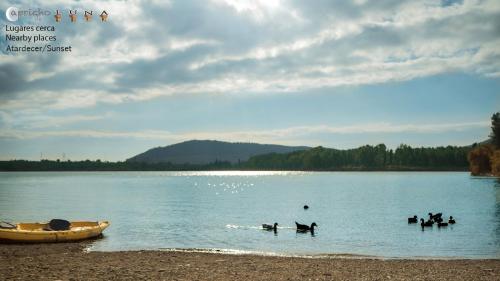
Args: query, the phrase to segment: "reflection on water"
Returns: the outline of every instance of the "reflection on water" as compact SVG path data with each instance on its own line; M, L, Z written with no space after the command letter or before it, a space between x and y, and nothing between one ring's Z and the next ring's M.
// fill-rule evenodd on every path
M467 257L471 258L500 257L500 181L490 178L472 178L466 173L393 173L361 172L333 173L219 171L215 172L160 172L38 173L0 173L0 219L15 221L42 221L54 218L85 220L108 219L112 224L105 232L105 238L92 243L91 250L156 249L164 248L229 249L239 251L291 254L331 254L340 253L397 257ZM442 228L433 227L422 231L418 224L407 225L407 218L414 215L427 218L427 212L442 212L445 219L452 215L458 224ZM314 233L296 233L295 221L309 225L315 221L319 226ZM277 232L262 230L262 223L272 224L279 222ZM302 209L305 204L310 205L308 210Z
M233 176L244 177L267 176L277 176L298 175L302 175L307 174L306 172L284 171L190 171L184 172L172 172L172 176L179 176L183 177L190 176L213 176L226 177Z

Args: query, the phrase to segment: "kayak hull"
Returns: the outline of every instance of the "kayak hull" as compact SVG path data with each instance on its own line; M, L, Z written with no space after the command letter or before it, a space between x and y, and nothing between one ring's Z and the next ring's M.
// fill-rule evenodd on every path
M48 223L23 223L15 224L16 228L8 229L0 229L0 241L5 242L34 243L48 243L61 242L78 241L97 237L103 233L101 232L109 226L109 221L92 222L77 221L71 222L71 226L69 230L56 231L50 230L43 230L48 228Z

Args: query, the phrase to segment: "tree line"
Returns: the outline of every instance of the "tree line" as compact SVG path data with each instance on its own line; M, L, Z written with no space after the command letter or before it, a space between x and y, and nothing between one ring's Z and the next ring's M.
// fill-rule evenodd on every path
M386 148L385 144L380 144L375 146L367 145L355 149L341 150L319 147L303 151L294 152L286 154L277 154L275 153L251 157L248 161L242 164L243 168L252 169L287 170L314 170L323 171L346 170L461 170L467 170L468 166L467 156L472 147L459 147L455 146L437 147L424 147L414 148L408 145L403 144L394 150Z
M229 162L216 161L212 163L203 165L187 164L157 163L131 162L120 161L116 162L110 162L98 160L93 161L89 160L77 161L66 160L68 161L52 160L31 161L25 160L12 160L8 161L0 161L0 171L191 171L214 170L223 170L232 168Z
M54 160L30 161L22 160L0 161L0 171L7 171L185 171L192 170L196 171L207 170L294 170L321 171L396 170L451 170L464 171L468 169L467 155L473 147L459 147L455 146L437 147L420 147L416 148L403 144L394 150L388 148L383 144L373 146L367 145L352 149L342 150L319 147L306 150L280 154L274 153L255 156L246 161L232 164L226 161L216 161L212 163L200 165L190 164L155 163L133 162L106 162L98 160L94 161L87 160L83 161L64 161Z

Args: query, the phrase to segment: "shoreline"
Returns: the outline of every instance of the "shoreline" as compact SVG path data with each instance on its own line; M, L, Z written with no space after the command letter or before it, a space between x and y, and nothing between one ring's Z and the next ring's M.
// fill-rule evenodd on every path
M184 253L204 254L223 255L248 256L265 257L301 258L308 259L353 259L360 260L364 259L377 260L397 260L420 261L438 261L469 260L473 261L488 260L496 260L500 261L500 256L494 257L490 257L486 256L482 257L445 256L384 256L368 254L344 253L303 253L291 253L269 252L249 250L228 249L210 248L168 248L148 249L126 250L115 250L109 251L93 250L89 247L84 249L84 252L89 253L93 252L106 253L140 252L161 252Z
M0 279L7 280L169 280L373 280L497 280L500 275L500 260L496 259L408 260L403 259L355 258L340 256L317 258L270 256L263 256L247 254L237 254L155 250L157 251L128 251L108 252L84 251L91 246L91 241L86 242L49 244L0 244Z

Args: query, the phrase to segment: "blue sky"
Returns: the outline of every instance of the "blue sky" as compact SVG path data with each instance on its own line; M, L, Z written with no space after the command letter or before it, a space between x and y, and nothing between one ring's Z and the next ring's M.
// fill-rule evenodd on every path
M367 144L384 143L393 149L402 143L418 146L465 145L488 138L490 118L500 107L500 5L497 1L286 1L270 0L264 1L213 0L209 1L130 1L112 2L86 1L13 1L0 4L3 11L12 6L23 8L38 7L49 10L80 9L106 10L110 15L109 22L61 22L56 26L59 43L72 45L74 50L71 54L51 55L45 54L27 55L6 53L5 29L2 32L0 68L0 159L18 159L61 158L63 153L70 159L123 160L147 149L193 139L203 139L349 148ZM42 23L54 24L51 17L41 18ZM2 16L2 25L11 24ZM30 23L29 18L15 24Z

